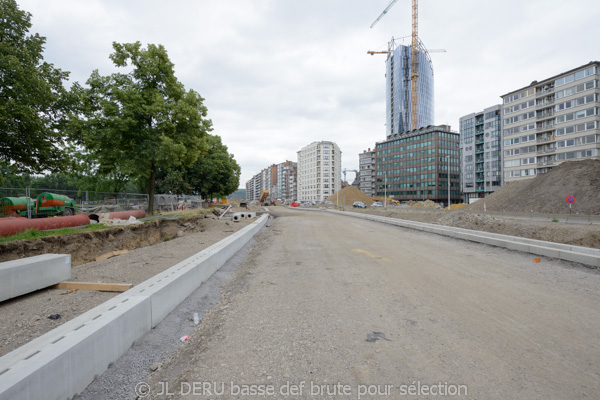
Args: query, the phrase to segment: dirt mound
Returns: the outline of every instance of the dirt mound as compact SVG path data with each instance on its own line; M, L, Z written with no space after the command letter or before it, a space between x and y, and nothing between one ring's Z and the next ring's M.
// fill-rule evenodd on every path
M437 209L441 209L442 207L438 204L430 200L424 200L426 201L413 202L410 204L410 208L418 208Z
M600 160L582 160L565 162L554 168L549 172L527 180L508 183L489 196L461 209L461 210L480 212L484 210L484 201L488 211L506 211L569 214L569 206L565 200L567 196L573 196L576 200L572 207L572 213L600 215Z
M346 206L351 206L354 202L358 201L362 201L365 205L370 206L374 201L371 197L367 195L354 186L348 186L341 190L337 193L327 198L326 201L330 201L337 205ZM337 204L338 198L339 194L339 204Z

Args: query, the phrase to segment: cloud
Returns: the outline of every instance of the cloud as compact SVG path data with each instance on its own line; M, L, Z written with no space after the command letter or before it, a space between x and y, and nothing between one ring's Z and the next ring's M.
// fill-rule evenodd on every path
M109 59L113 41L164 44L175 66L177 77L189 89L194 89L204 97L216 130L242 167L242 184L268 165L296 159L296 151L316 140L334 140L343 152L342 167L358 169L358 153L385 139L385 56L367 56L366 50L384 50L390 38L411 35L411 8L408 0L399 1L372 30L369 26L387 5L389 0L358 1L336 0L237 0L221 1L197 0L150 1L134 0L20 0L19 7L33 14L32 31L47 37L45 59L63 70L71 71L71 81L85 82L94 68L106 75L116 70ZM596 55L600 8L594 0L545 0L488 2L465 0L461 1L423 1L419 3L419 35L428 48L445 48L448 53L434 53L436 124L448 123L457 131L459 117L499 103L501 95L591 61Z

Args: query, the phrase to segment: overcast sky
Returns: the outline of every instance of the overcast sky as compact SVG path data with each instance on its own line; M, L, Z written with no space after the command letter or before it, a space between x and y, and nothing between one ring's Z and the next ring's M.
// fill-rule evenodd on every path
M114 41L124 43L137 41L164 45L175 67L177 76L187 89L193 89L203 96L216 134L220 135L242 168L241 186L264 167L287 160L297 161L297 150L314 141L329 140L336 142L342 150L342 168L358 169L358 153L385 139L385 55L366 55L367 50L385 50L391 37L405 37L411 35L411 0L399 0L373 29L368 28L388 4L388 0L17 0L20 8L33 14L31 30L47 38L45 60L71 73L71 80L84 83L95 68L104 76L115 71L108 57ZM499 96L600 58L598 40L600 36L600 3L596 0L421 0L419 6L419 36L428 49L446 49L447 53L432 53L435 81L435 124L448 124L457 132L459 117L501 102Z

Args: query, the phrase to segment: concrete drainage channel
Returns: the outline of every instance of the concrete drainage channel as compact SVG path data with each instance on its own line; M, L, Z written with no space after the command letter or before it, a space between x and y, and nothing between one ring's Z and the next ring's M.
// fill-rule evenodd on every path
M519 237L491 233L447 226L423 223L373 215L331 210L326 210L326 212L399 226L466 240L533 254L543 256L584 264L593 268L600 268L600 250L592 248L563 244Z
M0 400L37 398L52 399L67 399L84 390L93 379L101 374L137 340L146 334L205 281L250 240L267 222L269 215L265 214L256 221L225 239L136 286L6 355L0 358Z

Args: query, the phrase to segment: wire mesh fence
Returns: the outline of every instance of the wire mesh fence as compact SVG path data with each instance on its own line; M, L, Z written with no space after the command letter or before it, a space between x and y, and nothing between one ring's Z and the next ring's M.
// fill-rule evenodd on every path
M41 215L40 209L44 208L45 216L52 215L71 215L71 213L90 213L146 209L148 205L148 194L99 192L79 190L65 190L38 188L0 188L0 214L8 215L16 213L21 216L33 217Z

